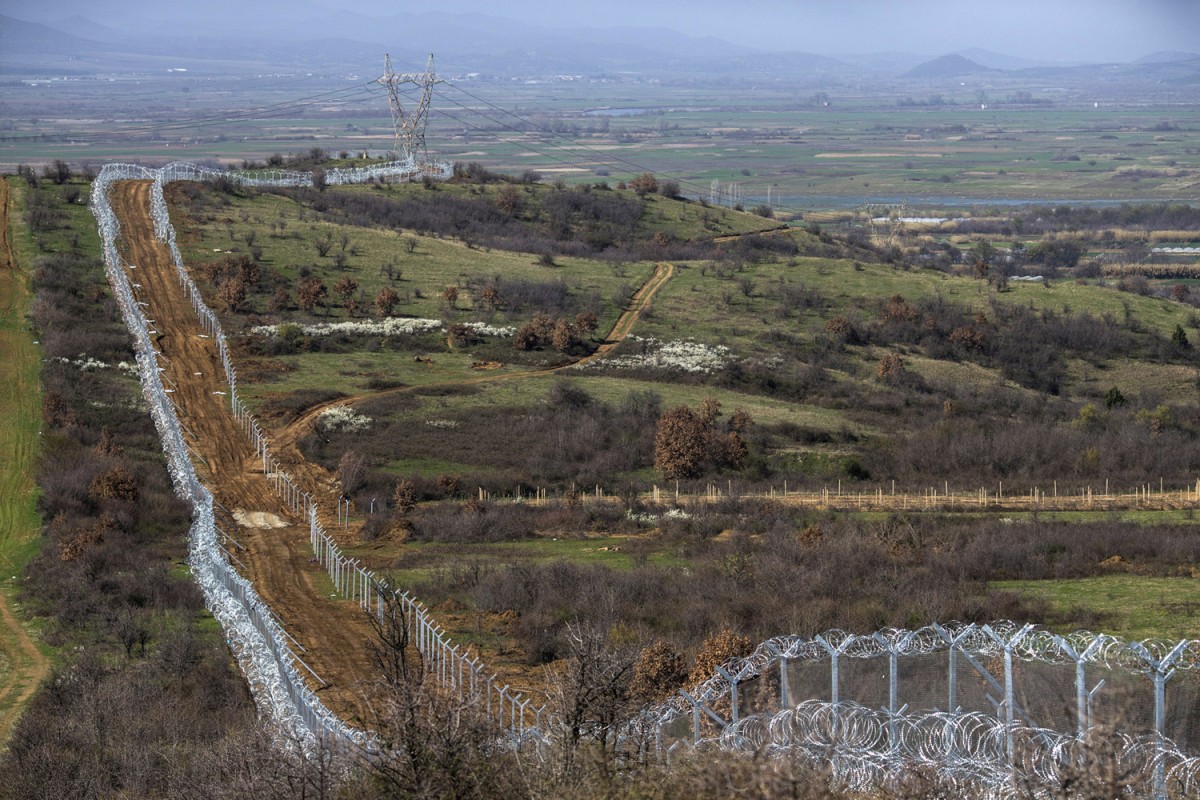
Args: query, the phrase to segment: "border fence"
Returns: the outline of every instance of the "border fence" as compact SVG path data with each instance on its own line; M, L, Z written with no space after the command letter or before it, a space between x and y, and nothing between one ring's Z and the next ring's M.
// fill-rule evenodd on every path
M1087 745L1105 737L1120 768L1132 782L1158 797L1200 797L1200 757L1187 755L1200 749L1200 640L1130 642L1110 636L1081 633L1064 636L1003 621L989 625L934 625L916 630L888 629L864 636L835 631L812 637L778 637L762 643L750 656L718 667L716 675L693 691L682 691L626 727L632 741L651 742L659 758L684 743L695 747L712 741L727 749L776 752L804 756L831 766L836 782L861 790L894 782L903 767L932 769L944 778L983 788L999 797L1010 796L1016 776L1031 780L1033 785L1052 785L1063 770L1083 764Z
M890 784L913 767L933 770L940 777L998 798L1015 796L1018 775L1049 783L1060 770L1082 763L1089 740L1126 715L1113 757L1156 798L1200 796L1200 757L1186 755L1200 749L1200 640L1138 643L1084 633L1061 637L1029 626L997 623L983 626L936 625L914 631L886 630L865 637L835 631L814 637L779 637L763 643L749 657L725 663L709 681L621 725L618 738L626 751L668 761L680 747L718 747L799 755L829 766L837 783L858 790ZM92 207L102 235L107 276L133 337L143 392L158 430L177 493L194 505L189 547L191 568L245 673L259 705L273 721L311 747L318 740L370 747L370 735L342 723L308 688L286 634L249 582L234 570L219 541L211 493L198 481L173 403L164 388L150 330L116 245L121 230L106 196L111 184L121 180L150 180L155 235L169 247L179 280L204 330L216 343L229 387L230 410L260 459L264 476L296 516L308 521L311 548L341 595L382 621L386 612L399 614L429 673L449 696L479 704L503 737L512 743L546 741L550 720L544 707L499 682L468 649L453 643L420 602L345 556L321 524L318 504L273 456L267 435L238 396L236 371L220 323L185 269L162 189L170 181L228 179L250 186L302 185L312 174L279 172L235 173L175 163L160 169L109 163L93 185ZM329 183L419 174L410 161L326 174Z
M189 564L210 609L223 628L260 708L287 733L312 747L320 737L362 744L366 735L347 726L324 706L296 672L298 660L287 642L286 636L250 583L233 569L218 541L213 497L196 475L175 409L160 376L159 353L153 345L149 326L117 248L120 226L106 196L112 183L122 180L154 180L161 205L161 172L133 165L111 164L104 167L94 182L91 207L100 228L106 273L125 322L132 336L143 392L163 445L175 492L193 506L193 517L189 538ZM231 367L223 340L220 347L227 369Z
M427 668L443 690L460 699L477 701L502 734L517 740L539 737L545 708L487 673L485 665L466 648L454 644L421 603L406 592L398 592L355 560L347 558L321 525L318 504L282 466L271 451L268 437L238 396L236 369L217 316L206 304L184 265L163 193L165 184L174 180L212 180L220 176L250 186L311 184L311 173L285 173L268 176L211 170L188 164L171 164L159 170L124 164L108 164L102 170L93 187L92 206L103 240L106 271L135 344L143 389L162 440L177 493L194 506L189 560L211 610L221 622L259 703L283 727L311 744L317 736L355 745L367 744L366 734L345 724L324 706L306 684L296 665L307 668L289 645L287 635L249 583L230 564L228 554L219 543L211 494L197 479L179 421L159 374L158 355L150 340L149 327L115 244L121 232L106 195L112 183L122 180L152 180L151 205L156 237L168 246L180 282L205 332L216 344L229 388L230 410L261 460L264 476L292 511L308 521L311 545L319 563L327 570L339 594L382 619L389 602L395 603ZM346 183L384 176L407 178L422 172L409 161L367 169L328 172L328 183ZM438 176L447 177L450 168L442 164Z

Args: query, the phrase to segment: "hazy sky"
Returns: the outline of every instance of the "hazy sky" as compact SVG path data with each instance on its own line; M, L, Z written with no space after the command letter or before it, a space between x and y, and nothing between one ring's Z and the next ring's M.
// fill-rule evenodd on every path
M438 6L446 10L475 10L557 25L587 24L608 26L626 24L665 26L693 35L714 35L748 46L827 53L844 52L897 51L940 53L977 46L1026 57L1055 60L1135 58L1160 49L1200 50L1200 0L791 0L606 0L589 4L556 0L443 0ZM369 6L368 0L350 0Z
M166 16L174 11L186 16L203 14L227 17L234 28L248 17L305 16L343 7L379 17L407 11L476 12L547 26L662 26L692 35L714 35L742 45L771 50L795 50L828 54L856 52L903 51L936 55L976 46L1039 60L1127 61L1157 50L1200 50L1200 0L607 0L583 2L572 0L440 0L424 3L400 0L156 0L1 0L2 12L26 19L46 22L75 12L111 24L121 15Z

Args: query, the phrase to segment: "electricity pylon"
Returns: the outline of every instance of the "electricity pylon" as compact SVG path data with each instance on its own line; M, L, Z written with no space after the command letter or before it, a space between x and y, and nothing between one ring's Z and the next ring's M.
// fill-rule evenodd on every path
M434 74L434 55L430 54L425 73L394 73L389 53L385 57L385 73L376 81L387 88L394 131L394 147L398 158L410 159L415 162L420 158L426 161L425 132L428 111L430 107L433 85L444 82ZM421 92L415 109L406 113L401 103L399 89L408 83L421 88Z
M894 245L903 235L905 223L906 204L871 203L867 203L864 207L868 225L876 238L881 238L881 233L886 232L888 245Z

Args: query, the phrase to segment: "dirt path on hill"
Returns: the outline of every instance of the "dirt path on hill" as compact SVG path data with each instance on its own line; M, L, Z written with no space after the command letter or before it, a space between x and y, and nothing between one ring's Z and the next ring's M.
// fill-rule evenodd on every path
M494 373L473 378L411 386L404 386L333 399L307 408L296 420L271 434L273 449L286 455L290 463L304 462L296 444L312 427L317 417L324 411L335 406L351 406L368 400L408 393L419 389L423 391L433 388L444 388L521 380L556 373L601 359L618 347L630 334L639 317L650 305L655 295L675 274L674 264L659 261L654 272L632 297L628 308L620 314L602 344L592 353L571 363L543 369L511 373Z
M9 227L9 185L7 179L0 179L0 316L9 322L0 333L0 420L10 424L9 415L17 412L19 405L37 397L37 387L26 384L26 360L38 358L29 332L23 329L27 292L13 253ZM0 645L7 663L0 679L0 745L6 742L21 712L48 674L50 664L10 607L7 592L0 592ZM0 452L0 502L0 547L8 550L39 534L36 529L28 530L16 508L27 503L29 493L34 491L33 464L34 442L24 440L22 425L5 444L12 444L13 452Z
M737 240L745 237L761 235L764 236L776 236L786 234L792 230L791 226L784 224L775 227L762 229L760 230L724 235L713 237L711 241L715 243L723 243Z
M109 197L121 225L124 256L134 267L129 273L139 300L145 303L165 362L167 384L195 455L198 474L228 513L220 515L220 526L246 548L234 550L247 567L244 574L304 651L297 655L325 681L325 687L310 679L310 685L331 709L349 723L370 723L371 683L377 672L369 655L370 628L357 604L331 598L328 577L310 558L308 527L289 511L263 475L261 465L228 409L227 388L215 344L203 334L179 281L167 248L155 240L150 209L150 182L139 181L116 182ZM286 467L307 486L328 487L328 476L301 461ZM266 527L253 524L272 515L287 523L285 527ZM324 510L334 506L317 494Z

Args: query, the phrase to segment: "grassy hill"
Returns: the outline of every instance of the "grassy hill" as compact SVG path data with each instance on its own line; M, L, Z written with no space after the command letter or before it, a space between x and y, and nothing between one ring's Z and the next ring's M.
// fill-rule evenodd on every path
M194 185L174 186L175 217L190 262L216 264L195 269L237 340L244 393L274 425L288 424L317 403L347 405L352 416L317 416L301 443L306 454L336 471L350 453L366 470L348 489L363 539L357 555L415 585L421 596L488 613L503 611L520 563L540 574L567 559L598 587L626 580L675 583L680 564L733 590L736 574L715 578L709 571L740 551L762 571L772 536L837 528L856 541L880 524L873 515L829 516L734 497L800 489L863 493L920 492L931 485L966 493L1077 492L1099 487L1190 487L1200 466L1196 341L1200 319L1190 303L1065 273L1040 282L1004 280L967 262L975 235L926 233L890 245L812 225L786 228L760 216L611 187L569 188L508 179L482 171L433 188L417 184L251 194ZM781 624L812 630L831 624L859 628L947 617L1023 616L1070 626L1080 610L1019 582L990 588L989 578L1044 582L1099 574L1097 565L1121 549L1105 526L1081 515L1067 526L1096 557L1067 571L986 567L934 589L943 599L935 610L853 581L861 600L782 624L766 604L734 626L764 636ZM675 482L655 467L655 425L666 410L717 400L723 426L739 408L753 421L738 463L713 461L695 477ZM455 624L487 628L495 641L517 643L520 660L552 658L556 648L533 629L549 616L584 613L570 603L487 626L469 614ZM932 556L920 542L961 531L954 552L986 534L984 517L964 523L948 518L902 523L924 533L883 557L909 571ZM601 358L593 355L637 289L666 261L674 267L623 341ZM683 641L731 621L710 604L638 623ZM721 492L730 507L680 510L686 519L668 523L638 492ZM548 334L517 346L521 331L577 319L594 313L597 326L556 349ZM413 334L382 328L374 297L386 287L398 292L393 323L421 327ZM325 306L298 308L296 289L305 278L327 285ZM1142 554L1143 573L1177 581L1175 556ZM230 305L219 288L238 271L254 261L245 297ZM395 514L391 496L398 481L410 485L420 505L410 514ZM536 507L505 506L496 499L533 494L561 499ZM480 566L469 581L448 566L464 557ZM1098 606L1089 624L1125 625ZM1183 517L1133 521L1157 532ZM339 296L333 287L348 278L358 285ZM967 256L927 256L957 247Z
M1085 280L987 282L954 262L921 269L911 253L854 244L814 228L776 230L773 220L651 194L641 199L629 191L465 182L428 189L415 185L240 196L187 184L175 189L187 256L213 294L213 304L229 309L227 330L240 332L248 394L266 412L298 412L309 398L387 392L372 403L382 418L406 425L426 412L422 392L437 396L439 415L467 430L483 404L522 415L553 380L544 370L566 366L595 348L657 261L670 260L676 269L625 341L608 357L557 374L577 381L599 400L618 402L622 392L655 391L667 404L696 403L706 396L760 411L752 469L732 476L751 482L899 481L913 485L943 481L944 466L917 454L925 442L951 438L978 453L957 463L953 475L978 487L1005 480L1013 487L1054 480L1184 480L1196 466L1185 449L1166 451L1164 441L1187 441L1196 434L1195 350L1198 318L1189 304ZM571 319L594 313L596 329L566 350L514 347L514 332L538 317ZM609 245L582 243L598 221L584 206L591 195L611 196L625 224ZM430 320L419 334L388 335L374 300L385 287L396 291L395 317ZM585 476L569 468L514 471L502 469L510 480L561 486ZM497 473L494 455L454 456L438 442L438 461L463 472ZM253 278L234 310L218 291L244 259ZM415 437L395 456L375 455L390 474L433 454L413 450ZM297 286L307 278L327 287L323 307L298 308ZM586 476L589 484L651 478L644 457L636 469ZM348 443L334 434L323 438L319 454L333 462ZM520 208L493 218L502 189L515 189ZM426 217L431 208L460 214L490 208L467 222ZM1003 463L991 457L1001 439L1015 452ZM426 229L384 226L390 219L424 225ZM262 325L303 324L274 335ZM442 229L469 229L466 242ZM1052 459L1038 443L1056 442ZM508 380L519 374L529 379L516 388Z

